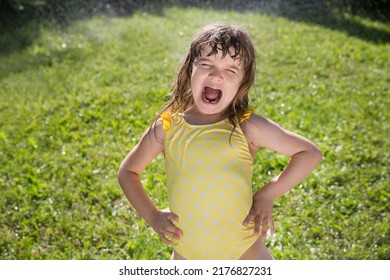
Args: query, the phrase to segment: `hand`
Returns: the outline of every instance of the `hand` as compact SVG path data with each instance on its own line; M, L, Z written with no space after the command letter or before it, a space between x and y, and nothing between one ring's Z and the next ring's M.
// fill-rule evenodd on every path
M158 210L155 214L152 220L151 225L155 232L159 234L161 241L169 245L174 245L174 240L179 240L183 234L182 230L174 225L179 222L179 217L175 214L169 211L169 208L164 210Z
M252 221L255 223L254 228L254 235L259 236L261 228L261 235L262 239L265 239L268 228L269 227L271 231L271 234L274 234L274 221L272 216L273 200L266 197L259 191L253 196L253 203L252 207L247 216L243 222L243 225L246 226Z

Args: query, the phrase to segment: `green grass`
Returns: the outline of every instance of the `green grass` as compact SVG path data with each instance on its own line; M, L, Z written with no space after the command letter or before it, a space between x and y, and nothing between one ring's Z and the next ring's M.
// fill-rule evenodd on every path
M242 25L251 34L258 50L257 78L251 94L251 101L257 113L272 119L284 127L302 134L318 144L324 155L324 161L309 177L293 190L275 202L276 235L265 240L276 259L390 259L389 122L389 43L349 35L345 30L254 11L241 12L186 8L167 8L159 14L137 12L128 17L114 17L98 16L74 22L65 27L50 27L40 23L34 34L40 34L28 47L0 56L0 259L167 259L171 249L164 245L126 201L117 182L116 174L119 164L154 118L168 92L178 64L196 30L205 24L216 21ZM148 193L159 207L167 207L163 159L160 155L148 168L142 178ZM263 149L257 155L253 189L258 188L284 167L288 159ZM354 16L353 22L388 32L390 28L384 23Z

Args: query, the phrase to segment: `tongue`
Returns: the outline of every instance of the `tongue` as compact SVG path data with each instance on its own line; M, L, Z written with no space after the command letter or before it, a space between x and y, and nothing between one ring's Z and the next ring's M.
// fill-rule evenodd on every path
M214 89L209 87L205 87L205 98L210 101L215 101L219 98L221 91L217 89Z

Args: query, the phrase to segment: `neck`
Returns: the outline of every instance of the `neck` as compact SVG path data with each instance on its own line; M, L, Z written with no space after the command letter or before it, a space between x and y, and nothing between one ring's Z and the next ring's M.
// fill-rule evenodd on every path
M225 119L226 117L221 114L222 113L212 114L205 114L200 112L195 108L193 107L184 113L184 117L187 123L191 124L192 125L203 125L216 123Z

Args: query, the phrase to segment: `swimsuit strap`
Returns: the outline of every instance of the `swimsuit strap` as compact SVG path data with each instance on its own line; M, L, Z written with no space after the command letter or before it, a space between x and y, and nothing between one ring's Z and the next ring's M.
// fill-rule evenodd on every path
M250 116L256 111L251 107L249 107L241 117L240 119L240 123L241 123L246 120L250 118Z
M162 124L164 132L165 132L166 134L169 129L172 121L172 117L170 112L165 111L160 115L161 121L162 119Z
M170 112L166 111L163 111L165 112L161 113L160 117L162 121L163 129L165 132L166 134L169 129L172 121L172 116ZM249 107L241 117L240 119L240 123L241 123L250 118L251 116L255 111L252 107Z

